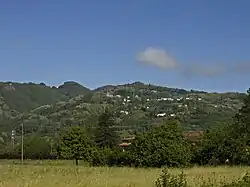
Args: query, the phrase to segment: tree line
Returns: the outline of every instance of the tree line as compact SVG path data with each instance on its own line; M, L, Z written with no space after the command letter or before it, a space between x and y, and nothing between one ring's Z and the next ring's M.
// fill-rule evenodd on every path
M24 158L37 159L53 158L62 159L74 159L77 166L79 161L84 162L92 166L123 166L146 167L158 167L167 166L178 167L189 166L195 164L204 165L211 164L215 165L224 164L225 162L236 165L241 164L250 164L250 88L241 108L233 118L206 130L195 144L189 141L184 135L180 122L176 119L168 119L163 122L155 125L143 132L137 132L131 145L127 147L125 151L119 146L121 140L116 131L116 119L112 110L106 109L103 113L99 115L97 126L92 129L90 125L82 126L72 126L66 129L61 130L60 134L56 138L42 137L31 135L24 139ZM20 158L21 148L20 144L12 147L11 146L5 147L1 146L0 158Z

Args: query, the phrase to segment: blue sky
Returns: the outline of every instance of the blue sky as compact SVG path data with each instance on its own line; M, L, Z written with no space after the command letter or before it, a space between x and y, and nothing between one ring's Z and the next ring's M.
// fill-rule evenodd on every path
M25 0L20 1L16 0L12 1L2 0L0 4L0 81L41 82L51 85L58 85L67 80L73 80L92 88L106 84L119 84L135 81L182 88L224 92L229 91L236 91L245 92L250 86L249 82L250 72L250 0L244 0L139 0L76 0L72 1L62 0L45 0L41 1Z

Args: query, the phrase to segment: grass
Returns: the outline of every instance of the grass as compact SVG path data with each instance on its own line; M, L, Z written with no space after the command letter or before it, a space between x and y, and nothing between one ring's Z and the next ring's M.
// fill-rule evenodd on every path
M22 166L18 164L13 164L13 161L2 161L0 164L0 187L153 187L156 179L159 175L161 171L160 169L145 169L125 168L89 167L81 166L77 168L73 165L71 161L66 163L61 161L57 162L31 162ZM187 181L190 186L201 186L204 182L209 182L215 184L229 182L243 176L248 171L250 171L250 167L218 167L214 168L210 167L194 167L196 168L185 169L184 172L187 176ZM178 169L171 169L170 172L174 174L178 174L182 171Z

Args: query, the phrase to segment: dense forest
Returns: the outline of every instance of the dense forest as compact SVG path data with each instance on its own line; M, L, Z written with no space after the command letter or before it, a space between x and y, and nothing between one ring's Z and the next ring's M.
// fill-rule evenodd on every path
M222 163L229 158L234 164L243 163L248 163L248 135L248 122L250 98L249 93L209 93L202 91L178 89L159 86L138 82L121 85L109 85L91 90L75 82L67 82L57 87L43 84L6 82L0 84L0 128L1 132L0 139L1 157L6 158L13 158L20 157L21 128L23 125L25 158L44 158L53 157L71 159L79 160L83 159L89 163L95 165L109 164L159 167L163 165L179 166L194 163L200 164L217 163ZM199 140L193 143L183 135L190 131L203 132ZM125 150L118 146L125 137L134 137L132 142Z

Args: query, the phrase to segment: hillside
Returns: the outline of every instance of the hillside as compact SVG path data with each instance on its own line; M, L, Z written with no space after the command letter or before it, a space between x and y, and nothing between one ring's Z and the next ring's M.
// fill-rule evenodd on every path
M90 94L91 92L91 90L83 86L78 83L71 81L66 81L68 82L64 82L64 84L59 86L57 90L64 95L69 97L70 98L80 95L86 94Z
M185 128L190 129L203 129L221 122L225 122L225 118L229 120L241 106L245 94L241 93L209 93L202 91L197 91L193 90L189 91L182 89L164 87L144 84L140 82L135 82L135 83L116 86L106 86L96 89L96 91L106 95L106 99L116 103L121 112L127 114L130 120L136 113L142 118L152 121L157 121L167 117L177 117L182 121ZM136 119L140 119L137 115Z
M166 118L179 118L185 130L202 130L219 123L231 120L231 117L235 114L242 104L242 100L245 94L241 93L209 93L201 91L179 89L145 84L137 82L131 84L117 85L109 85L98 88L92 91L77 83L73 82L66 82L58 87L50 87L43 84L37 84L29 83L25 84L15 83L0 83L1 105L0 117L1 116L0 127L6 131L13 129L19 132L20 123L23 123L25 127L25 133L31 133L35 132L45 134L54 134L60 129L75 124L93 126L96 124L96 120L101 111L106 107L112 108L116 115L118 124L116 129L122 132L131 133L135 131L147 129L150 126L160 122Z
M26 112L37 107L44 105L50 104L54 104L60 101L65 101L75 96L84 94L90 92L90 90L76 83L72 82L66 82L62 85L57 88L55 87L52 88L42 83L41 84L27 83L5 82L0 82L0 95L4 100L6 105L10 108L17 111L22 112Z

